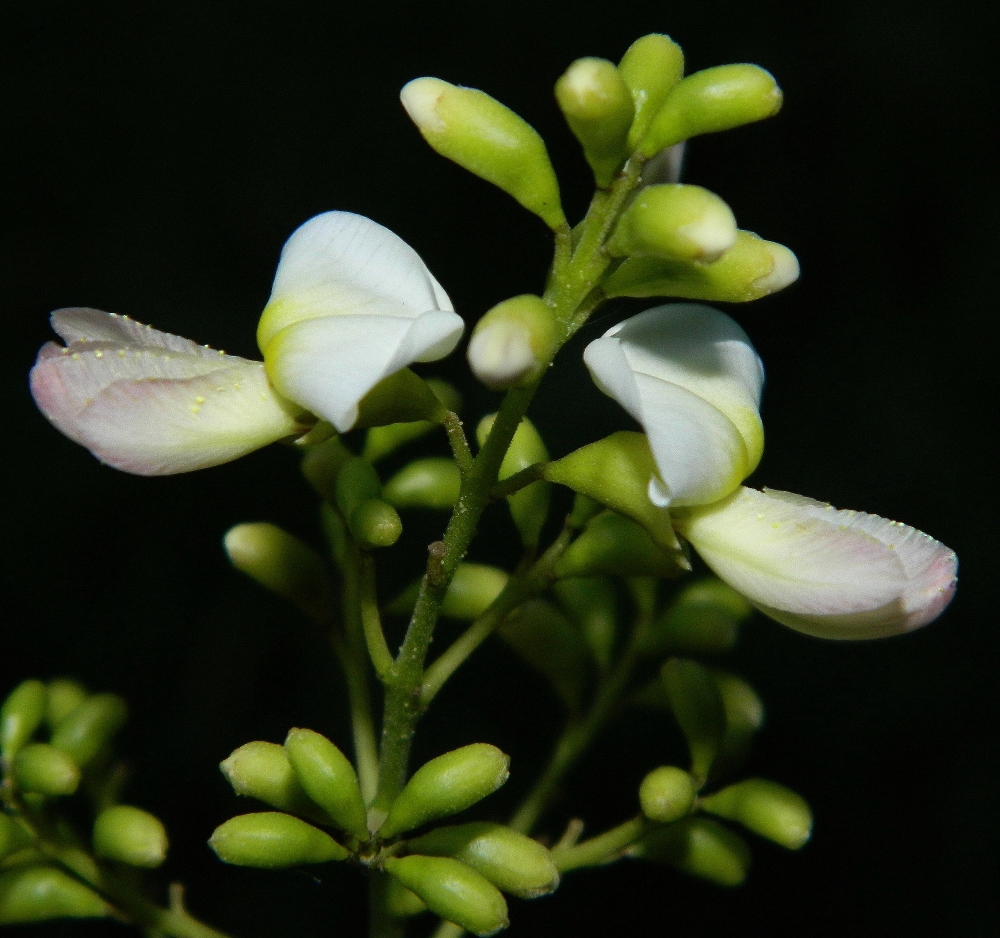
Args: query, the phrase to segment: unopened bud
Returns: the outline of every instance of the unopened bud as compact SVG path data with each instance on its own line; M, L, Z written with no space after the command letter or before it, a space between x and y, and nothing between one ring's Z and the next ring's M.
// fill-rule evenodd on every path
M336 481L342 466L352 455L337 435L309 448L302 459L301 467L304 476L324 501L329 504L336 504Z
M691 756L691 772L702 784L707 777L725 733L725 709L715 681L710 672L696 661L673 657L665 663L661 671L661 676L675 717L686 738Z
M509 574L499 568L483 564L462 563L457 568L441 606L441 614L453 618L471 621L482 615L501 593L508 582Z
M385 500L396 508L418 508L447 509L453 507L458 500L461 483L461 472L454 460L446 457L430 457L416 460L405 466L385 484L382 494Z
M51 737L51 744L66 753L82 768L86 767L122 727L127 719L127 705L121 697L107 692L89 697L63 719Z
M293 767L288 754L281 745L264 741L251 741L237 748L219 767L237 795L255 798L281 810L323 821L329 821L308 796Z
M430 432L437 425L427 420L418 420L410 422L396 423L384 426L374 426L367 433L362 457L373 463L406 444ZM457 390L446 382L436 379L426 379L427 384L446 411L458 412L461 408L461 396Z
M713 771L719 773L725 772L741 762L749 749L755 734L764 723L764 706L758 694L746 680L728 672L713 668L711 672L722 700L726 715L726 730Z
M37 922L60 918L99 918L109 916L112 910L102 898L78 880L56 868L35 865L0 873L0 925Z
M405 857L388 859L384 865L387 872L423 900L432 911L444 920L451 922L478 936L491 936L508 926L507 906L502 894L484 877L460 861L453 858L412 855Z
M337 503L355 539L365 548L391 547L402 533L402 525L396 510L381 498L381 486L373 466L366 460L360 457L350 457L343 464L337 477L336 488Z
M453 85L438 79L426 77L410 81L400 93L403 106L426 140L438 153L504 190L530 211L538 215L554 230L565 226L566 220L561 207L558 183L544 143L535 130L515 113L482 91Z
M606 248L613 256L644 255L688 263L711 263L719 259L736 242L738 229L732 211L722 199L708 190L694 185L668 184L648 186L642 189L620 219L614 234Z
M679 870L724 886L737 886L745 880L750 864L750 851L740 836L708 818L695 817L681 820L654 831L646 836L632 851L632 855L669 863Z
M682 79L684 68L684 56L680 47L667 36L662 34L649 34L635 41L626 52L619 65L619 71L633 98L635 115L627 143L629 151L635 150L670 91Z
M663 612L658 615L643 638L642 649L645 654L656 654L666 651L687 654L719 654L730 650L735 644L739 627L753 612L752 606L730 586L712 576L686 585Z
M386 910L392 918L408 918L428 910L427 905L421 898L390 875L386 881L384 896Z
M750 830L791 850L799 849L809 840L812 827L812 816L809 806L801 796L780 784L760 778L751 778L728 787L702 800L701 806L704 810L721 817L738 822Z
M85 688L76 681L69 679L56 679L48 683L47 688L46 721L50 729L54 730L70 712L84 702L88 696Z
M617 596L612 582L604 577L582 577L559 580L553 586L553 591L562 607L579 629L596 663L603 671L609 665L617 636Z
M61 796L75 793L81 777L80 768L71 756L49 744L41 743L30 743L19 750L13 761L13 777L16 787L22 792L39 794L49 796Z
M13 690L0 708L0 751L5 758L12 758L20 747L27 743L41 724L45 716L47 695L45 685L39 680L30 679L24 681Z
M651 820L662 823L669 823L677 820L690 812L694 804L696 793L696 787L694 781L688 773L676 766L662 766L649 773L642 781L639 791L640 804L643 814Z
M365 807L356 773L350 761L329 739L311 730L295 728L289 731L284 747L296 775L304 790L314 802L324 809L336 826L351 833L360 840L368 840L368 832Z
M408 422L421 421L439 422L444 412L444 408L429 383L407 367L396 372L379 382L359 401L359 415L352 429L362 429Z
M555 353L558 339L557 326L552 309L538 296L527 294L508 299L490 309L475 325L468 348L467 355L470 366L477 378L490 389L497 390L528 386L538 380Z
M559 578L601 575L625 576L674 577L680 574L685 567L678 561L681 556L677 551L666 551L655 543L644 528L634 521L612 511L606 511L592 519L581 534L569 546L556 563L555 574Z
M0 812L0 862L15 853L30 846L33 842L33 838L29 830L15 818Z
M278 812L264 812L237 816L220 825L209 840L210 847L223 862L236 865L260 868L279 868L344 860L349 855L347 850L327 834L298 818Z
M576 60L558 80L555 87L556 99L571 129L583 148L585 156L594 173L597 185L602 188L607 187L628 155L626 139L634 117L634 105L629 88L613 63L603 59L590 57Z
M472 744L450 752L429 761L416 771L394 802L384 823L378 833L381 838L386 839L436 819L455 814L471 806L501 787L508 778L509 757L490 744Z
M100 812L95 820L93 832L93 847L96 855L132 866L144 868L156 868L165 860L168 847L168 841L166 831L161 821L150 813L137 807L126 805L116 805Z
M439 828L408 843L408 848L418 854L453 857L475 870L504 892L523 898L532 898L551 893L558 886L560 877L550 851L533 839L502 825L490 822L476 822L463 825Z

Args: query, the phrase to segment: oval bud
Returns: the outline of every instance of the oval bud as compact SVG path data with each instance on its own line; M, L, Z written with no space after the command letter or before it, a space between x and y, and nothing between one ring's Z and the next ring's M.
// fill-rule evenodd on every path
M560 203L558 183L544 143L535 130L511 110L479 90L452 85L439 79L424 77L409 82L401 91L402 104L426 141L440 154L507 192L528 210L540 216L550 228L557 229L567 225Z
M418 854L453 857L475 870L504 892L523 898L533 898L553 892L559 884L559 874L551 854L542 844L505 826L490 822L476 822L469 824L439 828L409 842L408 847Z
M669 699L672 711L686 738L691 756L691 771L698 781L703 783L719 750L725 731L725 710L715 681L710 672L696 661L672 657L661 669L661 677Z
M501 893L484 877L461 862L452 858L413 855L401 858L389 858L385 864L386 871L404 886L420 897L433 912L443 919L453 923L478 936L487 936L495 934L508 926L507 905Z
M474 328L467 351L467 358L473 372L482 383L493 390L504 390L514 387L526 387L539 379L555 354L558 342L558 328L553 311L540 297L528 294L510 298L491 308L479 321Z
M45 719L50 730L54 730L73 710L85 701L88 695L86 689L76 681L69 679L56 679L47 684L47 698Z
M22 792L53 796L71 795L75 792L79 784L81 774L80 768L70 755L52 745L41 743L30 743L19 750L13 761L13 777L16 787Z
M679 870L724 886L737 886L745 880L750 864L750 852L745 842L736 834L711 819L696 817L681 820L649 833L632 851L632 855L669 863Z
M662 766L649 773L642 781L639 791L640 804L643 814L651 820L663 823L671 823L691 812L697 792L694 781L688 773L676 766Z
M676 577L685 569L681 561L682 555L677 551L667 551L655 544L645 529L634 521L612 511L604 511L591 520L580 535L569 546L557 562L555 572L557 577L581 577L598 575L668 577Z
M498 597L508 582L509 574L501 569L487 565L467 563L463 563L458 566L444 598L441 608L441 614L453 618L470 621L478 618Z
M620 218L616 230L607 245L608 252L614 256L640 255L685 263L710 264L723 256L736 242L738 229L732 211L722 199L707 189L695 185L666 184L648 186L642 189Z
M385 821L378 833L381 838L386 839L441 817L453 815L471 806L498 789L508 778L509 757L490 744L471 744L432 759L419 768L410 779L393 804Z
M43 721L46 710L47 695L45 686L40 680L30 679L24 681L13 690L0 708L0 750L4 758L11 759L20 748L29 741Z
M652 120L663 104L672 88L681 80L684 70L684 56L680 47L667 36L662 34L649 34L635 41L626 52L619 65L619 72L633 98L635 115L627 140L628 149L632 151L637 148Z
M394 918L406 918L411 917L427 910L427 905L421 898L390 875L387 879L384 894L385 907L388 914Z
M290 763L304 790L313 801L324 809L336 826L363 841L369 839L365 807L356 773L348 758L328 739L320 734L308 729L293 728L289 732L284 745Z
M588 57L575 60L554 86L556 99L570 128L583 148L585 157L592 168L598 187L607 187L628 155L626 140L635 113L632 96L629 88L613 63L604 59Z
M321 622L330 617L331 599L326 569L322 559L314 550L298 538L270 523L260 522L236 525L227 532L223 540L224 547L231 564L271 592L290 601L305 614Z
M360 457L349 457L342 466L336 480L336 502L355 538L363 548L389 547L397 541L402 532L402 525L396 509L381 499L381 486L373 466L366 460Z
M418 508L447 509L453 507L458 499L461 483L461 473L453 459L445 457L431 457L416 460L405 466L384 485L383 498L396 508Z
M29 866L0 873L0 925L37 922L60 918L98 918L110 915L112 910L98 895L76 879L56 868L45 866Z
M427 420L418 420L410 422L399 423L372 427L367 434L364 449L362 454L365 459L373 463L406 444L430 432L437 425ZM457 390L446 382L436 379L427 379L426 383L445 410L457 413L461 408L461 396Z
M108 693L100 693L88 698L64 718L51 736L51 744L69 755L81 768L85 768L123 726L127 718L127 704L120 696Z
M759 778L751 778L728 787L702 800L701 807L709 813L738 822L750 830L791 850L799 849L809 840L812 828L812 814L806 801L795 792L777 783Z
M93 831L93 847L96 855L132 866L144 868L156 868L165 860L168 847L167 833L162 822L152 814L137 807L126 805L115 805L100 812L95 820Z
M731 650L737 639L739 626L751 616L753 609L749 602L727 584L712 576L686 585L667 608L657 616L644 637L642 648L644 654L659 654L668 650L673 653L696 654L719 654Z
M301 467L304 476L320 497L328 504L336 504L336 481L343 463L352 455L337 435L308 448L302 460Z
M281 810L308 817L321 822L330 821L309 798L292 766L288 753L281 745L264 741L251 741L237 748L220 766L221 771L232 786L237 795L255 798Z
M327 834L295 817L277 812L261 812L234 817L216 828L208 844L222 861L231 864L259 868L279 868L344 860L350 853Z
M742 761L749 749L754 735L763 725L765 715L763 703L751 685L743 679L726 671L713 668L710 672L716 683L726 714L726 729L712 774L723 774Z
M618 624L617 596L612 581L603 577L582 577L557 581L553 586L553 591L560 604L580 631L597 665L604 671L609 665L616 641Z
M687 76L674 86L653 119L638 149L647 157L651 157L663 149L697 135L726 130L772 116L778 112L782 103L782 94L771 74L758 66L747 64L733 64L706 69Z
M15 818L0 812L0 862L15 853L28 847L33 843L33 837L30 831Z

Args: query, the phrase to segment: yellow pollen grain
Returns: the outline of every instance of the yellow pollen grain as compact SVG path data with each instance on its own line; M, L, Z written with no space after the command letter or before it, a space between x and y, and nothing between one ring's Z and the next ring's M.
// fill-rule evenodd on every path
M201 408L196 405L191 407L191 410L192 414L197 414L199 413Z
M95 352L95 357L99 359L103 357L104 353L102 350L98 350L96 351Z
M72 357L72 360L79 360L80 356L79 353L73 353L71 357Z
M125 350L121 349L119 349L117 353L119 358L125 358L126 354Z
M198 405L204 404L206 400L206 398L202 396L198 396L195 400Z

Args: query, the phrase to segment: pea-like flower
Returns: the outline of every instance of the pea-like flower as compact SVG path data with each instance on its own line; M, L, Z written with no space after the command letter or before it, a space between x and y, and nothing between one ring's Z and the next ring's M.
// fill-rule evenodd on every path
M309 220L296 231L283 248L270 299L261 318L257 336L265 362L240 359L113 314L89 309L63 309L52 314L52 326L67 345L50 343L42 348L30 377L32 395L41 410L58 429L110 466L141 475L173 474L220 464L283 438L301 436L322 417L343 433L357 421L358 402L379 382L412 362L444 357L456 346L464 327L447 296L413 249L391 232L366 218L343 212L328 212Z
M912 527L861 512L843 511L805 497L766 489L759 491L739 485L761 458L763 435L757 410L764 369L743 330L723 313L695 303L659 306L616 326L585 349L585 360L597 384L639 421L647 435L660 478L650 480L650 499L670 510L675 528L688 540L714 572L775 620L810 635L846 639L876 638L910 631L930 622L942 612L954 594L958 559L947 547Z

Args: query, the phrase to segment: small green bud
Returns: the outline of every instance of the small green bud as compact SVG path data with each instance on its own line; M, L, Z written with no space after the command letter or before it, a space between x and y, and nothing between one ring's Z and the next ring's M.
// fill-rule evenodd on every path
M251 741L237 748L219 767L237 795L255 798L281 810L311 818L321 822L330 822L307 794L292 766L288 753L281 745L264 741Z
M51 737L51 745L69 755L81 768L85 768L123 726L127 718L127 704L121 697L110 693L101 693L89 697L62 720Z
M301 785L310 798L324 809L336 826L363 841L369 839L365 807L356 773L350 761L329 739L311 730L294 728L289 732L284 745L288 758Z
M302 460L301 467L303 474L309 483L325 502L332 505L336 503L336 481L342 466L352 454L342 442L338 435L308 448Z
M527 294L508 299L493 307L478 321L472 333L467 352L468 363L476 376L484 385L494 390L506 390L513 387L527 387L539 379L555 354L558 342L558 330L553 311L539 296Z
M410 422L398 423L372 427L366 436L363 457L373 463L406 444L430 432L437 424L425 419ZM458 412L461 408L461 396L457 390L446 382L436 379L426 379L426 383L447 411Z
M470 621L477 619L496 599L504 589L509 579L509 574L501 569L487 565L463 563L458 566L441 606L441 614L453 618Z
M559 873L548 849L533 839L502 825L490 822L476 822L463 825L438 828L408 843L408 848L417 854L453 857L475 870L502 891L521 898L533 898L553 892L559 884Z
M715 681L708 669L692 660L673 657L665 663L661 671L661 678L666 689L672 710L686 738L691 756L691 772L702 784L706 778L722 742L725 731L725 709Z
M669 606L657 616L644 638L642 649L645 654L659 654L666 650L688 654L719 654L731 650L736 641L739 627L753 612L751 604L731 587L714 577L708 577L688 584L680 591Z
M379 382L359 402L359 415L353 429L361 429L417 421L440 422L445 409L429 383L408 368L404 368Z
M350 853L327 834L296 817L278 812L263 812L243 815L232 818L216 828L208 844L223 862L236 865L260 868L279 868L344 860Z
M426 763L415 772L393 804L385 821L378 833L381 838L387 839L436 819L455 814L471 806L501 787L508 778L509 757L490 744L472 744L444 754ZM426 900L418 889L413 889Z
M383 498L396 508L418 508L447 509L453 507L458 499L461 483L461 472L454 460L446 457L430 457L413 461L404 467L384 485Z
M391 547L402 533L402 525L396 510L381 498L381 486L373 466L365 459L353 456L345 460L337 477L336 488L336 501L355 539L365 548Z
M552 589L561 606L579 629L595 661L603 671L610 663L617 635L618 614L616 593L611 581L604 577L581 577L556 581Z
M558 183L544 143L535 130L515 113L482 91L453 85L438 79L426 77L410 81L400 93L403 106L427 142L440 154L505 191L530 211L540 216L550 228L557 229L567 225L560 202Z
M421 898L390 875L387 879L384 896L386 910L391 917L398 918L409 918L427 910L427 905Z
M166 857L168 842L166 831L161 821L153 815L137 807L126 805L115 805L100 812L95 820L93 832L93 847L96 855L132 866L152 869L162 864Z
M612 256L644 255L685 263L709 264L716 261L736 243L738 229L732 211L722 199L708 190L695 185L666 184L648 186L642 189L620 218L616 230L606 246Z
M747 64L733 64L706 69L687 76L674 86L653 118L638 148L648 158L665 148L698 135L726 130L772 116L778 112L782 103L782 94L771 74L758 66Z
M29 830L15 818L0 812L0 862L13 854L30 846L33 842L33 837Z
M81 775L80 768L70 755L52 745L41 743L30 743L19 750L13 761L13 777L16 787L23 792L52 796L72 795L78 787Z
M710 673L715 681L726 712L726 730L712 774L721 774L741 762L749 749L754 735L764 723L764 709L762 701L750 684L741 678L728 672L713 668Z
M56 868L36 865L0 873L0 925L37 922L60 918L101 918L110 915L112 910L98 895L76 879Z
M676 766L662 766L649 773L642 781L639 791L640 804L643 814L651 820L662 823L669 823L677 820L689 813L693 807L696 795L696 787L694 781L688 773Z
M83 686L71 679L57 679L48 683L47 688L46 722L51 730L55 729L67 715L87 699L87 692Z
M676 551L665 551L654 542L645 529L634 521L612 511L605 511L591 520L580 535L569 546L556 564L555 573L557 577L580 577L598 575L668 577L676 577L684 568L678 561L680 554Z
M750 851L741 837L711 819L695 817L681 820L658 829L647 835L632 851L634 855L657 861L667 862L683 872L726 886L737 886L745 880L750 864Z
M330 617L331 598L327 573L322 559L314 550L298 538L270 523L261 522L236 525L227 532L223 540L224 548L231 563L238 569L275 594L290 601L304 613L314 619L324 621Z
M576 60L558 80L555 87L556 99L571 129L583 148L585 156L594 173L597 184L601 189L607 187L628 155L626 141L635 111L632 96L629 88L613 63L603 59L590 57Z
M11 759L20 748L28 742L42 723L46 710L47 695L45 685L39 680L30 679L24 681L13 690L0 708L0 750L4 758Z
M662 34L649 34L635 41L626 52L619 65L619 71L632 96L635 110L635 117L628 136L627 145L630 151L635 150L645 134L653 118L662 106L672 88L681 80L684 70L684 56L680 47L667 36Z
M701 800L702 810L738 822L750 830L791 850L799 849L809 840L812 828L812 814L806 801L796 793L778 783L758 778L751 778L728 787Z
M433 912L443 919L453 923L478 936L490 936L506 928L509 923L506 903L501 893L484 877L460 861L451 858L413 855L401 858L389 858L384 868L404 886L420 897Z

